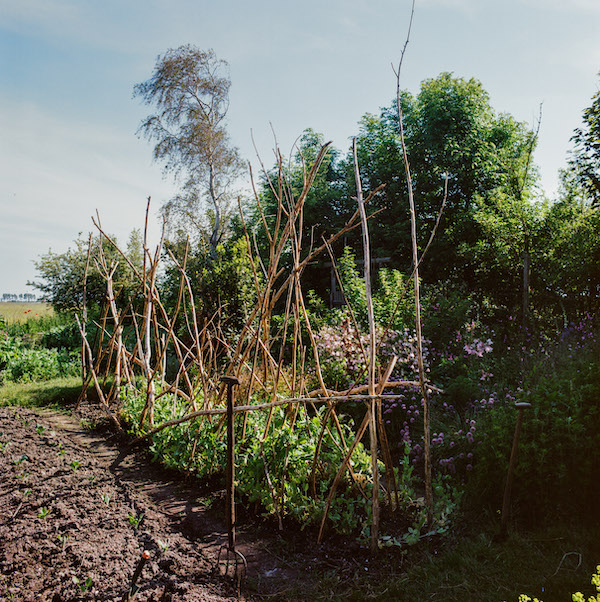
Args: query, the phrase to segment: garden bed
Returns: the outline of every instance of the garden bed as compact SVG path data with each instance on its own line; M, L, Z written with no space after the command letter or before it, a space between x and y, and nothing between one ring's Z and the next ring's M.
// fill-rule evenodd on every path
M134 600L218 600L239 599L234 580L223 576L224 562L216 572L218 551L228 541L224 517L224 492L218 486L212 490L199 488L196 480L152 464L144 451L134 451L105 427L89 428L98 418L88 406L81 417L53 411L18 408L0 408L0 596L0 601L17 600L30 601L120 600L129 589L133 574L145 549L150 554L137 583L140 588ZM242 586L242 598L276 595L297 588L316 571L320 573L335 568L337 575L349 578L368 566L367 551L354 544L339 538L315 549L315 534L292 527L283 541L275 525L254 515L239 504L238 548L248 560L248 575Z

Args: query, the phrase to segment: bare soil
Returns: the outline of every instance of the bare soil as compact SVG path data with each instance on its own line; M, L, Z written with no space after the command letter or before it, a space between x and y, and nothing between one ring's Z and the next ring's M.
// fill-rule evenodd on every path
M306 583L318 572L334 570L347 583L365 568L366 557L355 544L338 540L324 546L315 547L313 534L293 529L283 538L274 524L263 521L238 504L238 549L247 560L248 569L240 590L231 565L227 574L224 554L218 564L219 551L227 543L223 490L201 488L193 478L186 479L151 462L145 451L129 447L101 422L93 429L82 427L81 417L98 422L87 407L78 415L46 410L0 407L0 600L39 601L126 600L144 551L150 552L136 583L135 601L210 601L270 598L287 599L285 592L294 592L289 599L299 599Z

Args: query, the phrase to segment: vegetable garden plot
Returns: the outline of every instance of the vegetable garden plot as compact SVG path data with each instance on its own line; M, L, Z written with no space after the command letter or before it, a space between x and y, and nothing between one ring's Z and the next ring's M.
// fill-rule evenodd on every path
M167 250L171 265L179 274L179 289L175 303L167 310L157 283L163 240L151 256L144 240L145 259L142 271L129 264L138 281L138 292L129 299L118 299L111 279L117 265L107 263L102 244L88 253L105 278L108 302L97 326L99 334L96 341L87 341L84 323L79 323L84 341L85 385L93 381L101 406L119 430L127 429L151 442L151 449L164 463L205 476L223 470L226 445L224 439L224 387L219 381L224 374L236 377L241 384L236 393L238 489L250 503L257 502L264 511L275 514L282 529L284 516L291 516L303 523L320 521L319 542L323 538L328 517L340 531L369 534L373 551L379 544L379 508L381 495L387 508L414 514L416 494L406 492L406 467L394 466L382 416L382 399L398 399L398 388L418 388L427 408L427 394L436 388L426 382L419 343L416 349L418 373L413 380L395 377L398 356L389 345L381 352L385 333L377 330L370 310L366 345L350 304L346 310L357 345L358 379L342 391L331 384L320 356L316 333L301 288L301 277L307 266L325 251L333 258L332 245L346 233L361 226L367 267L369 263L368 217L359 187L359 208L340 232L305 250L302 228L303 205L327 149L325 144L310 169L305 169L303 190L296 198L287 186L281 162L277 181L267 180L278 201L277 215L264 215L257 195L260 220L270 247L260 252L253 247L253 235L246 229L245 257L254 285L254 303L245 307L246 320L238 331L227 330L225 306L200 324L195 297L186 270L187 250L180 259ZM419 511L434 531L432 498L428 494ZM366 266L367 302L372 308L369 271ZM426 493L432 488L426 471ZM369 433L368 449L361 441ZM380 482L380 473L385 476L385 489ZM102 237L111 240L98 225Z

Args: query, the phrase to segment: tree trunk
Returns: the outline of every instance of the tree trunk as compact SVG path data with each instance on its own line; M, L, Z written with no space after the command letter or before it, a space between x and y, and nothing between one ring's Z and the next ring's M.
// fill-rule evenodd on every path
M214 172L212 164L210 167L209 180L209 195L214 207L215 217L213 228L210 240L210 247L209 251L211 260L214 261L217 259L217 246L220 238L221 222L221 212L214 184Z

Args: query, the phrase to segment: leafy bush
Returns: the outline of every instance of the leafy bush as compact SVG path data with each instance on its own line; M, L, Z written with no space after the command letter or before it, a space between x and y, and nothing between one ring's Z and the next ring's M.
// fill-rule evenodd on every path
M53 327L43 333L41 341L41 345L47 348L70 349L74 350L80 348L81 344L81 335L78 327L76 323L71 321L71 322Z
M592 319L587 316L549 341L544 337L535 354L525 351L526 367L519 375L518 385L504 394L495 396L495 402L479 415L478 428L484 435L477 451L477 461L468 490L471 501L478 505L482 502L498 506L501 498L516 420L513 402L528 401L533 407L525 411L519 449L519 461L516 468L513 495L521 517L533 521L564 515L583 516L594 510L597 492L598 467L600 463L600 433L597 426L600 415L600 375L597 370L600 347Z
M211 321L218 312L225 329L239 329L245 322L249 309L253 307L256 301L256 289L247 241L243 238L233 239L217 246L216 257L212 257L208 248L195 248L187 256L186 273L195 296L197 317L200 323L205 319ZM176 306L181 279L179 268L172 266L167 270L162 283L163 295L165 306L170 309ZM184 256L185 238L173 247L175 254L182 261Z
M525 412L513 489L513 506L522 521L540 521L566 515L588 517L594 508L600 459L600 434L596 426L600 412L600 375L597 370L600 347L592 318L588 316L553 337L547 334L533 335L519 331L512 341L505 339L497 352L492 333L476 322L470 322L458 331L446 348L430 350L431 381L444 387L444 395L431 395L432 434L431 448L434 476L445 476L449 485L466 490L465 500L468 506L497 510L501 503L517 415L514 409L514 402L527 401L533 406ZM383 401L384 419L389 440L400 458L405 447L409 450L409 461L419 476L423 475L424 465L422 423L422 401L418 390L400 389L400 399Z
M302 528L319 522L322 518L328 493L344 455L339 434L333 426L323 439L321 449L312 480L313 462L326 408L308 411L298 406L293 428L291 414L295 409L274 408L268 433L264 436L269 412L259 411L247 413L246 424L240 415L236 420L236 489L248 504L255 504L267 516L278 515L296 520ZM414 545L423 538L448 531L451 519L460 499L460 492L445 475L439 475L435 483L436 501L433 524L426 525L426 510L423 497L419 493L413 466L409 461L410 447L406 445L404 460L395 471L398 489L396 498L390 490L382 491L383 503L399 511L406 532L398 531L398 525L393 526L394 533L381 535L380 546ZM162 430L152 436L150 449L156 460L171 468L190 471L200 479L223 478L226 466L226 445L223 425L219 419L205 417ZM367 538L369 533L372 487L371 457L367 449L359 442L351 460L353 477L345 473L329 510L329 522L337 532ZM140 434L137 425L144 403L143 387L139 391L129 388L124 390L122 414L133 433ZM155 407L155 423L184 416L187 405L167 394L159 397ZM347 416L341 422L341 429L347 444L355 437L352 423Z
M80 362L78 353L55 349L41 349L28 347L21 339L12 337L4 332L0 332L0 382L31 382L47 380L62 376L75 375L80 372Z
M397 330L403 330L414 325L415 319L412 283L406 284L406 277L399 270L383 268L378 271L373 293L373 304L376 323L383 328L391 328ZM352 307L360 326L366 329L368 328L366 295L364 279L357 266L354 254L350 248L346 247L339 263L339 271L348 303Z
M268 413L261 411L248 413L244 434L242 416L236 420L236 489L250 503L257 503L266 515L280 514L295 519L303 526L314 523L321 519L329 487L344 457L338 433L332 428L332 436L324 438L316 467L315 492L311 491L311 476L313 459L321 428L322 408L311 416L305 409L299 408L293 430L285 409L277 408L273 411L271 427L267 436L263 439ZM181 470L190 470L200 478L223 477L226 465L226 446L224 429L218 430L218 420L206 417L165 429L153 435L150 449L156 459L167 466ZM361 496L358 488L347 476L343 481L329 511L329 517L335 530L344 533L356 532L368 518L371 481L370 455L360 443L351 460L353 470L367 495ZM124 392L123 414L133 432L138 432L136 426L143 404L143 396L130 388ZM165 394L157 401L154 420L159 421L180 417L186 410L186 405ZM342 424L342 432L348 441L354 434L350 424Z

